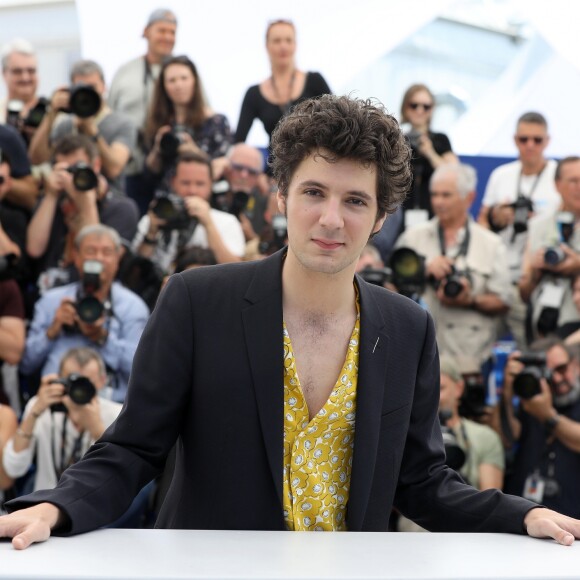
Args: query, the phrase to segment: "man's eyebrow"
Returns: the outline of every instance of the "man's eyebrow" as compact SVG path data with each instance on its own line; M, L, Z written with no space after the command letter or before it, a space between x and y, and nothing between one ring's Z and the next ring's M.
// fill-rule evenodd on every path
M314 187L325 190L328 190L328 186L322 183L315 180L305 180L297 185L302 188L305 187ZM350 190L344 193L348 195L355 195L368 200L374 199L372 195L362 190Z

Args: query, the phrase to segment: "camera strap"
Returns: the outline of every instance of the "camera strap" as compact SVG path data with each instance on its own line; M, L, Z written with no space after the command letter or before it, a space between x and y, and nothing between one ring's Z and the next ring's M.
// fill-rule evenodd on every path
M518 198L523 197L531 200L536 189L543 172L547 165L545 162L541 169L537 175L528 194L529 195L524 195L521 190L521 184L523 172L521 169L518 177L517 190L517 194Z
M52 422L53 446L51 444L53 464L57 478L60 479L61 475L68 467L80 460L81 456L82 440L84 435L84 431L80 432L78 436L76 437L68 460L66 458L67 427L68 423L68 415L64 413L60 441L60 462L57 464L56 449L55 451L54 438L55 427L54 420L54 414L51 414Z
M461 256L465 257L468 251L470 240L470 234L469 219L467 219L464 229L464 238L459 246L459 250L456 256L457 258ZM438 225L438 235L441 253L442 257L446 255L446 247L445 240L444 231L440 223Z

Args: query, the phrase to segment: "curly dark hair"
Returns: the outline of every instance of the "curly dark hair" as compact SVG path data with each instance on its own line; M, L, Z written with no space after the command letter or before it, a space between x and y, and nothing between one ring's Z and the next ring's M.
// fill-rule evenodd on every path
M412 174L410 166L411 152L395 118L388 114L382 104L368 100L357 99L344 96L324 95L318 98L306 100L296 106L276 127L271 139L272 159L270 164L282 195L287 197L289 184L298 165L314 152L330 163L345 158L358 161L365 167L375 164L377 171L377 187L378 219L394 212L403 201L410 188Z

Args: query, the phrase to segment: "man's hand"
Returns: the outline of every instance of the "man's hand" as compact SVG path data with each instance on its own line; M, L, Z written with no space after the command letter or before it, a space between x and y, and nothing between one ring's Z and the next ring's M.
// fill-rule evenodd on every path
M47 337L51 340L55 339L61 332L64 326L73 326L77 320L77 315L73 300L70 298L63 298L60 305L57 309L52 323L46 332Z
M559 264L555 266L549 266L545 265L544 268L562 276L573 276L580 273L580 254L576 252L566 244L560 244L560 247L565 255L565 259Z
M65 86L61 86L52 95L50 104L51 110L54 115L59 111L68 109L69 105L70 97L70 93L69 89Z
M32 507L17 511L11 514L0 517L0 537L8 537L12 538L12 544L15 549L20 550L25 549L33 543L46 541L50 536L51 530L57 526L63 517L61 510L53 504L47 503L42 503Z
M552 399L552 394L549 385L545 379L541 379L540 382L541 392L529 399L521 399L522 406L526 412L542 423L555 416L556 412L553 406Z
M101 317L93 323L83 322L77 314L75 321L80 332L90 340L96 343L99 343L106 339L108 333L104 325L105 323L105 316Z
M531 537L542 538L552 538L562 545L571 545L575 538L580 539L580 521L545 508L534 508L526 514L524 521L524 525L527 532Z
M85 118L75 117L75 124L79 132L89 137L95 137L99 134L99 130L96 121L96 116Z
M37 399L34 406L31 410L33 414L39 415L49 408L53 405L63 402L63 397L65 389L64 385L52 382L53 381L59 378L57 374L50 374L42 377L41 383L37 395Z
M209 203L200 197L196 196L191 196L184 199L186 209L188 214L192 217L196 217L202 225L206 226L211 219L210 214L210 207Z
M499 204L501 205L492 206L490 209L490 216L491 220L496 227L502 229L511 224L513 224L515 214L514 209L511 205L507 204Z
M441 280L451 274L453 262L446 256L437 256L432 259L426 264L426 272L427 276L431 276L437 280Z

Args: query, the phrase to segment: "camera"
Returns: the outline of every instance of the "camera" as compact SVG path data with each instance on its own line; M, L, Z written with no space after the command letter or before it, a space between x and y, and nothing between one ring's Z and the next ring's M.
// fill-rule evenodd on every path
M75 307L79 317L84 323L94 323L102 316L105 309L105 305L98 298L94 296L95 292L100 288L100 276L103 270L103 266L101 262L94 260L86 260L83 265L83 270L80 290L76 302Z
M425 258L410 248L406 247L402 247L395 250L392 255L389 262L389 267L392 273L391 280L396 287L398 292L403 295L412 299L416 300L423 291L425 287L426 280L425 269Z
M563 211L557 214L557 225L560 236L561 242L567 244L572 236L574 229L574 213ZM550 246L545 249L544 254L544 263L551 266L556 266L564 261L567 256L560 246Z
M486 401L487 395L487 390L483 374L480 372L473 372L469 373L462 373L462 377L465 387L459 403L459 414L464 417L476 419L485 414Z
M546 366L546 354L532 352L530 353L523 353L516 359L524 365L524 369L514 377L513 387L514 393L519 397L526 400L531 398L536 395L541 393L541 389L540 380L543 378L550 381L551 377L551 372Z
M454 432L447 424L452 415L451 411L447 410L440 410L439 415L439 419L446 457L446 464L452 469L457 471L463 466L466 460L466 455L464 451L461 447Z
M81 118L88 118L97 114L101 107L101 97L92 85L82 84L77 84L66 90L70 93L68 107L60 109L62 112L71 113Z
M51 384L62 384L65 388L64 394L69 396L72 401L78 405L87 405L95 397L97 390L91 380L84 376L77 373L72 373L64 378L50 380ZM51 412L68 412L63 403L58 403L51 406Z
M173 160L177 155L179 146L184 142L183 133L189 133L188 128L183 125L175 125L172 130L163 134L159 142L159 149L161 157L167 160Z
M73 185L77 191L84 192L94 189L98 186L98 177L90 165L84 162L77 162L66 170L73 175Z
M47 111L49 105L49 101L46 98L42 97L38 99L37 103L34 107L30 109L26 117L23 122L24 126L36 129L42 121Z
M419 150L420 140L422 134L419 130L412 128L406 133L406 137L412 149Z
M260 242L258 252L263 255L270 255L286 246L287 234L287 218L283 215L274 215L272 218L271 229L267 230L266 234L268 238Z
M439 284L435 284L437 289L439 285L443 285L443 293L447 298L454 299L463 291L465 285L461 279L466 277L469 282L472 276L466 271L460 271L456 269L454 265L451 265L451 273L445 278L440 281Z
M362 279L372 284L380 286L384 286L384 284L391 281L392 277L392 272L390 268L382 268L376 269L368 266L358 272Z
M212 193L211 206L218 210L232 214L239 219L240 214L246 209L250 196L246 191L237 191L232 193L232 199L231 204L228 203L229 183L224 180L214 184L212 188Z
M528 214L534 211L533 200L519 194L518 197L512 205L514 212L514 219L513 223L514 231L517 234L527 231Z
M175 194L167 192L158 192L152 203L151 208L154 214L166 223L160 227L164 230L183 230L190 226L196 220L189 215L186 208L185 203L183 198Z

